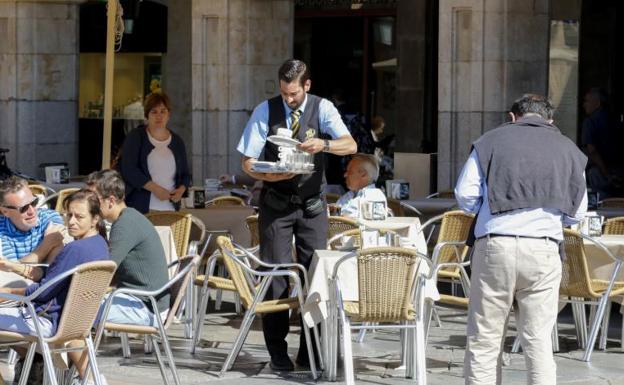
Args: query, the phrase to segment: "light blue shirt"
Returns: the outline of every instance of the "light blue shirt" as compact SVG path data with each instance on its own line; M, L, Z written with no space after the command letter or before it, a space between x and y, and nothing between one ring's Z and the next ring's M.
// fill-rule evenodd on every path
M264 101L255 108L245 128L237 147L237 150L242 154L248 157L258 159L263 151L269 131L268 123L269 115L268 101ZM334 139L350 134L341 117L338 111L330 101L322 98L319 105L319 128L322 133L330 135ZM290 114L293 110L282 100L286 115L286 120L287 128L290 129L292 120ZM299 109L303 115L307 102L307 94Z
M349 191L340 197L336 204L340 209L340 215L355 218L359 217L360 200L380 202L381 201L385 202L387 208L387 200L385 195L380 189L376 188L374 184L371 184L354 193L353 191Z
M548 237L559 240L563 240L562 224L567 225L575 224L585 216L587 209L587 193L585 193L578 210L574 217L570 217L555 209L544 208L532 209L520 209L495 215L491 214L488 198L486 180L480 166L477 154L473 149L458 179L455 190L455 194L459 207L465 211L478 214L475 230L475 237L479 238L490 234L533 237Z

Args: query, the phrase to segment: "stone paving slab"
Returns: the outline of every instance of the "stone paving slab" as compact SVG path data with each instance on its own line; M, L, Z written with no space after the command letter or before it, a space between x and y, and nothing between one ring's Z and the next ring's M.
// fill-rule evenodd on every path
M268 367L269 357L265 349L259 321L255 322L241 353L233 368L222 377L217 376L237 333L241 318L231 312L209 313L203 330L201 345L194 357L189 352L189 341L182 338L182 327L176 324L170 331L171 341L182 384L192 385L209 383L222 384L239 384L243 382L249 385L274 384L329 384L323 379L314 382L307 371L297 371L289 373L275 373ZM624 353L620 349L619 340L622 317L614 311L611 317L610 339L607 352L595 351L590 364L580 361L583 352L577 350L573 327L568 319L560 319L560 339L561 351L555 355L558 368L558 384L565 385L587 384L592 385L624 385ZM465 315L458 311L441 310L442 327L432 327L427 352L428 385L459 385L465 383L462 376L465 341ZM363 343L353 343L357 384L408 384L414 381L403 378L404 372L397 369L399 362L399 337L396 331L368 332ZM108 338L103 343L98 358L100 369L106 376L110 385L150 385L163 383L154 354L144 354L142 340L131 340L132 358L123 360L118 338ZM522 355L515 353L503 371L503 384L513 385L526 383L526 372ZM11 379L12 374L3 356L0 360L0 372L5 379ZM298 334L290 333L289 340L291 357L295 358ZM513 324L507 341L507 349L513 343ZM292 330L298 333L298 327L293 323Z

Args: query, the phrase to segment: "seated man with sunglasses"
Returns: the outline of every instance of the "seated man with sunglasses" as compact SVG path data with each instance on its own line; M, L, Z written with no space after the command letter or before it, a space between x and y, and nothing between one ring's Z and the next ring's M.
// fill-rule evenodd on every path
M33 195L26 180L13 176L0 182L0 244L0 287L26 287L34 277L30 276L39 269L28 269L27 265L16 264L10 267L2 261L19 261L23 263L51 263L53 259L63 247L63 219L56 211L43 208L37 208L38 199Z

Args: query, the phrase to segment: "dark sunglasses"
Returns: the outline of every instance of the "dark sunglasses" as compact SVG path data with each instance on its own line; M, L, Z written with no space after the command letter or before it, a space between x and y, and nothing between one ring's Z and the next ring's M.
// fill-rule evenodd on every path
M30 207L36 208L38 203L39 203L39 198L35 197L33 201L22 206L18 207L13 206L9 205L3 205L4 208L16 210L21 214L23 214L27 212Z

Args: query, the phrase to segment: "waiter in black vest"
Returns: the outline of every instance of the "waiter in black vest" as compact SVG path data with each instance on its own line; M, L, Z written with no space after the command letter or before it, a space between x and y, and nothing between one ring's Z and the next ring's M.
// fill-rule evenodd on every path
M321 194L325 183L322 151L338 155L354 154L357 150L357 146L333 104L327 100L307 93L311 87L310 71L303 61L291 59L282 64L278 72L280 95L263 102L256 107L246 126L237 148L243 156L242 165L244 172L265 183L260 196L259 217L260 257L268 263L286 263L292 261L293 235L295 240L297 262L308 268L315 249L326 249L328 223L326 205ZM260 173L252 171L252 164L259 159L266 161L278 161L279 147L267 140L267 136L276 135L279 128L289 128L292 132L292 137L302 143L296 148L314 155L314 173L305 175L297 175L289 173ZM293 370L294 366L287 353L286 337L289 330L288 311L263 315L263 330L266 344L271 357L271 369L287 371ZM286 278L274 279L266 299L285 298L289 292ZM296 361L299 366L309 366L306 342L301 332L299 352Z

